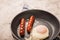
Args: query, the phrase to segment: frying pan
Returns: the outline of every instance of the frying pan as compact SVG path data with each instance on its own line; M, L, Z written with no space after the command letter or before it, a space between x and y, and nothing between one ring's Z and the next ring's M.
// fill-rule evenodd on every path
M12 21L11 25L11 29L13 37L17 40L24 40L20 38L22 37L19 37L17 31L19 23L20 25L20 20L21 18L25 18L26 20L30 18L29 17L32 15L35 16L35 20L36 20L41 24L46 25L49 30L49 37L44 40L53 40L56 36L57 38L57 36L59 33L60 28L59 21L55 16L48 12L41 10L36 10L32 9L34 10L30 10L19 13Z

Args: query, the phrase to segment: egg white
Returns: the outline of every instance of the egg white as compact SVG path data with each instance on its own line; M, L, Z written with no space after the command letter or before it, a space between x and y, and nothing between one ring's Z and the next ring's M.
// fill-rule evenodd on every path
M33 29L31 33L32 37L34 37L40 39L44 39L48 37L49 36L49 32L48 28L44 25L38 25L40 26L44 27L42 26L46 27L47 31L46 33L42 34L38 32L37 31L36 27L34 28Z

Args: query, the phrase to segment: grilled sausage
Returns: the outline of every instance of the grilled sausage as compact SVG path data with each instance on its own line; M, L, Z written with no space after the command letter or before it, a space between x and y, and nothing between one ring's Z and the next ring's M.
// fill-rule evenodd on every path
M28 22L27 28L27 32L30 33L32 29L32 28L35 18L34 16L31 16Z
M24 36L25 34L25 19L23 17L20 22L20 33L19 31L20 35L20 36Z

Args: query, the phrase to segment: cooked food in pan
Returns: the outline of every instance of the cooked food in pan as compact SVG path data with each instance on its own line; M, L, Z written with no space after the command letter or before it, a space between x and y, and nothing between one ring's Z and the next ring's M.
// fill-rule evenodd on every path
M44 39L48 37L49 36L49 32L48 28L44 25L40 25L36 26L36 27L32 29L31 35L33 38L31 39L35 40L40 39L38 40L43 39Z
M32 29L34 23L35 17L33 16L31 16L28 22L27 28L27 32L30 33Z
M20 36L24 36L25 34L25 20L26 19L22 18L20 24L20 31L19 32Z
M27 39L27 38L24 39L28 40L42 40L48 37L49 36L49 32L48 28L44 25L39 25L33 28L34 23L35 19L35 17L34 16L30 16L30 18L29 18L27 27L25 27L26 21L24 18L21 19L20 24L20 31L19 32L21 37L24 36L25 36L25 30L27 31L27 33L31 36ZM25 28L26 28L26 29L25 29Z

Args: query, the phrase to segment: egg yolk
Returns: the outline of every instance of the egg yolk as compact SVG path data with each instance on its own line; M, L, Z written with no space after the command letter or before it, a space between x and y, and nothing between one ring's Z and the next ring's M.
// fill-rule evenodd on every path
M41 26L37 26L36 30L38 30L36 31L42 34L46 33L47 31L47 30L46 26L40 25Z

